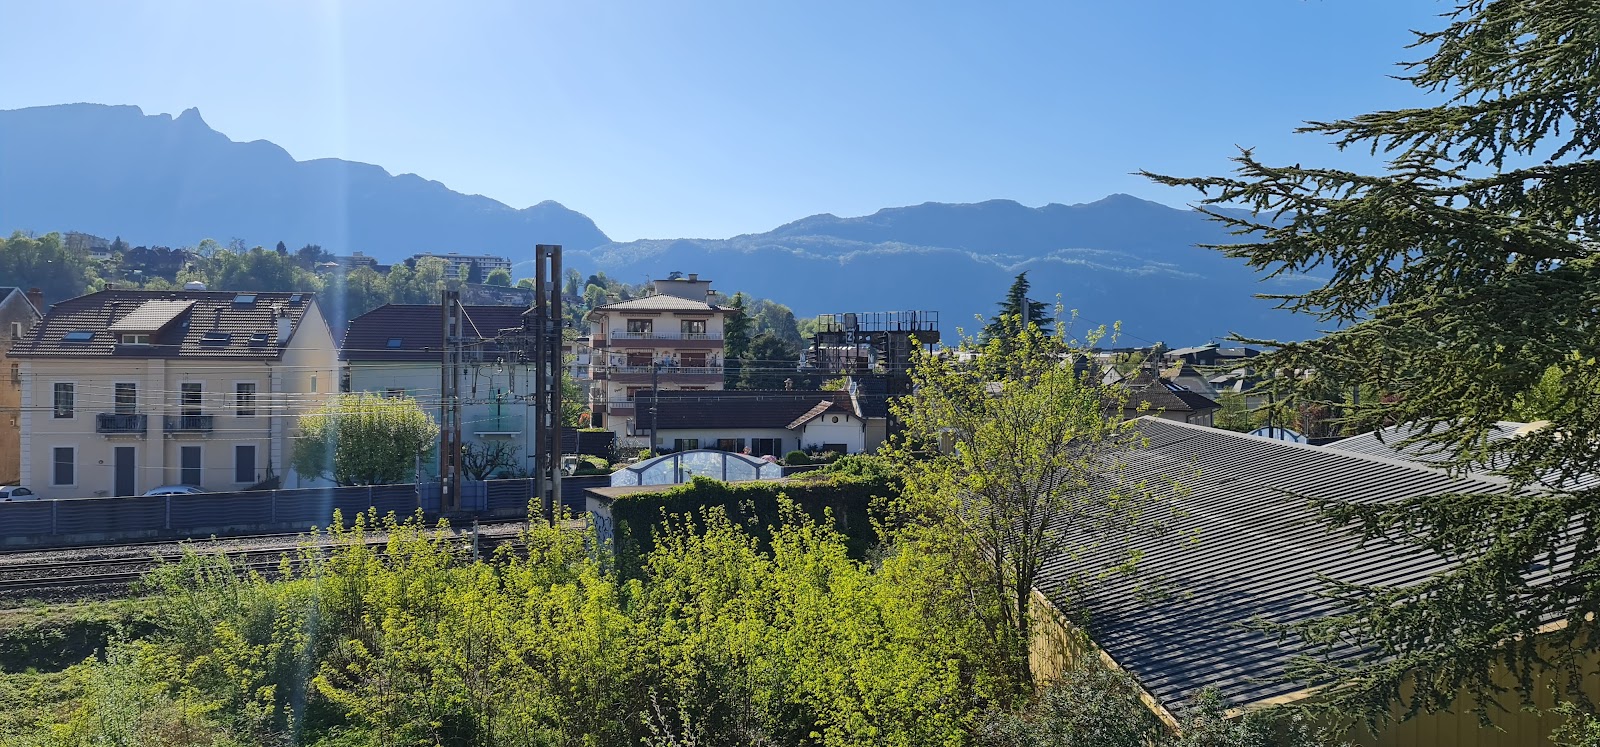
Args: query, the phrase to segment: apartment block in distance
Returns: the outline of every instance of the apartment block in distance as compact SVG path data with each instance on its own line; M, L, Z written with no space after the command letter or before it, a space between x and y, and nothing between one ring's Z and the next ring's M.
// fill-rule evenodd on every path
M638 396L656 386L664 391L723 390L724 321L738 310L713 304L711 282L689 273L686 277L675 273L667 279L653 281L654 295L601 305L589 312L591 360L590 405L595 424L615 432L619 446L642 447L649 446L648 417L642 417L641 408L648 408L648 400Z

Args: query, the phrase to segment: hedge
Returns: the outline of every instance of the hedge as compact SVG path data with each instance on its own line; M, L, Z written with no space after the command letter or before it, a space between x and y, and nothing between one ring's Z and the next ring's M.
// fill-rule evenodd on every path
M769 528L779 522L779 497L785 496L814 519L821 520L830 513L835 527L846 536L848 549L853 557L861 558L879 541L868 515L873 499L892 496L896 489L889 480L876 476L813 473L790 481L755 481L732 484L695 476L691 482L654 491L628 494L616 499L611 506L617 567L626 577L642 576L643 562L653 548L653 531L668 517L691 516L705 508L722 507L732 520L748 526L763 544L770 538Z

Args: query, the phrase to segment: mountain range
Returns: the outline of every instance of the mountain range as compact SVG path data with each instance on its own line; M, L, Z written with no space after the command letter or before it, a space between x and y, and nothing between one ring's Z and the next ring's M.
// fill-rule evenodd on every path
M673 271L697 272L725 292L740 291L788 304L800 316L846 311L937 310L947 333L979 326L973 316L991 313L1017 273L1028 271L1034 297L1079 311L1078 329L1121 320L1126 344L1190 344L1234 333L1297 340L1316 334L1315 320L1279 311L1252 295L1308 288L1309 278L1262 279L1243 264L1195 244L1229 242L1227 231L1201 214L1119 194L1086 204L1030 207L1005 199L969 204L930 203L885 209L864 217L810 216L761 233L722 239L661 239L613 243L590 219L551 200L520 210L483 196L462 194L413 174L392 175L378 166L334 159L298 161L270 141L236 142L209 127L194 108L175 117L144 114L138 107L74 104L0 111L0 230L77 230L140 244L190 245L202 238L242 238L252 244L318 244L339 254L358 250L388 262L425 250L524 256L533 243L562 243L566 266L635 283Z

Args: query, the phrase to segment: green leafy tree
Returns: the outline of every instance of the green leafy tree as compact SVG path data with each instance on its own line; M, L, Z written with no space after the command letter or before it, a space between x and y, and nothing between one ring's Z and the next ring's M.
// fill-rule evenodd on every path
M95 277L85 258L68 251L64 247L59 234L53 233L36 238L17 231L8 239L0 240L0 278L6 278L3 282L24 288L39 287L49 303L75 297L88 292Z
M1433 98L1431 106L1381 111L1302 127L1301 132L1327 137L1337 146L1384 153L1387 163L1366 173L1312 166L1267 164L1247 149L1237 156L1232 176L1189 178L1149 175L1160 183L1198 188L1211 215L1250 239L1217 248L1273 275L1315 271L1315 288L1277 297L1281 305L1342 327L1316 340L1278 346L1252 364L1259 368L1311 371L1286 395L1332 406L1324 381L1377 394L1347 408L1343 423L1362 430L1392 423L1412 423L1426 431L1417 441L1444 449L1458 467L1495 468L1512 483L1505 492L1425 497L1377 505L1323 504L1331 523L1459 560L1454 569L1408 587L1338 585L1329 590L1345 603L1348 613L1300 629L1311 641L1370 653L1351 660L1306 660L1294 673L1314 682L1330 682L1325 707L1384 718L1403 700L1402 714L1446 709L1464 692L1483 710L1507 682L1520 682L1519 697L1531 707L1537 678L1563 692L1576 688L1600 651L1600 485L1572 480L1599 473L1600 328L1595 310L1600 303L1600 203L1593 186L1599 173L1600 25L1588 0L1467 0L1445 14L1440 29L1418 33L1403 79ZM1535 391L1550 426L1516 438L1491 441L1489 429ZM1249 208L1253 216L1216 208Z
M299 474L331 478L340 485L366 485L410 482L414 475L416 457L430 448L438 437L439 427L414 399L383 397L362 392L335 396L323 408L301 419L300 432L294 443L291 465Z
M771 332L763 332L753 339L738 362L739 375L737 383L737 389L784 389L786 380L793 382L798 380L800 350Z
M503 268L496 268L487 275L483 282L488 285L503 287L512 287L512 277L510 272Z
M1029 299L1028 294L1030 287L1026 271L1016 276L1004 300L999 303L997 314L983 330L981 339L987 340L991 337L1008 338L1004 320L1008 318L1014 320L1020 327L1032 324L1046 328L1050 322L1046 315L1047 303Z
M1134 422L1121 418L1122 389L1100 385L1098 375L1070 363L1087 352L1069 347L1058 328L1053 336L1035 325L1007 324L1005 337L993 336L981 345L967 339L962 346L977 346L977 362L965 363L958 356L915 350L912 371L912 394L890 403L906 430L892 447L906 471L908 510L936 537L951 543L955 552L971 558L972 575L964 581L976 598L994 600L994 606L975 609L1007 645L1017 684L1033 682L1026 649L1032 633L1032 594L1046 564L1081 548L1097 546L1114 556L1137 536L1164 529L1167 503L1150 492L1118 483L1119 456L1142 442ZM1135 558L1130 549L1116 566L1093 570L1076 581L1089 582L1095 573L1130 569ZM930 437L944 441L944 448L931 448Z
M315 291L321 288L320 279L312 273L298 267L287 257L258 247L240 253L225 251L216 253L208 264L211 281L209 287L214 290L300 291Z

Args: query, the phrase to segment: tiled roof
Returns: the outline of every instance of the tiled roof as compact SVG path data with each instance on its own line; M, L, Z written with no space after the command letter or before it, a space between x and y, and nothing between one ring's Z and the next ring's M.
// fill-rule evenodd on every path
M340 355L344 361L439 361L443 339L443 322L439 305L419 304L387 304L353 319L348 323ZM522 327L523 306L464 306L466 337L475 340L496 338L502 330Z
M853 412L848 392L791 391L787 390L745 390L685 391L662 390L656 401L656 428L666 429L787 428L824 401ZM649 409L652 400L649 392L637 396L638 413L636 423L646 429L651 425Z
M1419 548L1359 539L1322 524L1307 498L1336 499L1368 503L1450 493L1489 493L1507 489L1496 481L1456 477L1407 463L1145 417L1138 422L1150 445L1128 455L1124 484L1146 483L1172 499L1180 513L1167 535L1132 541L1141 556L1138 573L1095 575L1127 557L1108 545L1049 563L1038 587L1058 608L1084 613L1091 638L1165 706L1174 709L1207 687L1215 687L1237 707L1300 691L1304 685L1280 679L1285 666L1295 655L1311 653L1294 637L1283 638L1249 627L1258 619L1282 625L1321 618L1337 612L1336 603L1320 595L1325 577L1348 583L1413 584L1449 567L1445 559Z
M25 358L278 358L287 339L279 340L277 319L281 316L291 321L291 338L313 301L313 293L255 292L251 303L236 303L237 293L230 291L168 291L106 290L55 303L28 339L12 348L11 356ZM150 345L122 345L115 329L152 333ZM168 318L159 330L146 329L159 317ZM132 316L136 319L131 327L120 323Z
M603 311L688 311L721 312L734 311L730 308L715 306L702 301L692 300L666 294L656 295L631 299L598 306L590 314Z
M1159 378L1147 371L1142 372L1121 382L1130 391L1126 409L1135 410L1148 403L1148 411L1185 412L1196 412L1220 408L1219 404L1202 394L1194 392Z
M829 410L838 407L836 403L827 399L823 399L819 403L787 425L786 428L792 430L801 428L807 423L823 414Z
M166 299L146 300L133 311L114 321L109 328L111 332L156 332L162 330L194 305L195 301L191 299L170 300Z

